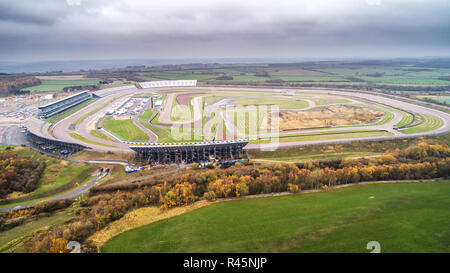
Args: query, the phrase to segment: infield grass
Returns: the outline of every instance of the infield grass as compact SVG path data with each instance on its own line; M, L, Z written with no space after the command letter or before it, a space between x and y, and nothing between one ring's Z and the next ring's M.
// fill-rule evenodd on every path
M140 142L147 142L149 139L148 135L137 126L134 124L133 120L129 119L125 120L115 120L111 117L104 120L103 125L104 129L118 136L125 141Z
M394 135L389 132L373 130L367 131L362 131L354 130L356 131L347 130L345 131L340 131L322 132L306 134L279 135L279 143L286 142L294 142L309 141L326 140L335 139L356 138L366 137L387 136ZM257 144L270 143L274 141L272 141L266 138L250 141L251 144Z
M91 135L100 139L102 139L108 141L115 142L115 141L105 134L99 131L93 130L91 130L90 133Z
M443 120L438 117L431 116L427 115L420 115L422 118L422 122L414 126L409 127L399 131L406 134L418 133L430 131L437 129L443 126Z
M82 136L76 133L70 133L71 137L72 137L81 141L92 144L97 145L108 147L115 147L117 146L105 144L99 142L93 141Z

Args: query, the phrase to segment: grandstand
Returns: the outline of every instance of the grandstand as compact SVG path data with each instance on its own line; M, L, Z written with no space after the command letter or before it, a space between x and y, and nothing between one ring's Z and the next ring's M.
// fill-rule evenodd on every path
M195 87L197 84L197 80L174 80L170 81L158 81L140 82L139 85L143 88L148 88L167 87Z
M113 94L123 91L138 89L137 88L135 85L128 85L126 86L121 86L117 87L109 88L104 89L93 92L93 96L99 98L107 96Z
M50 135L49 130L51 124L43 120L32 118L27 121L25 125L27 129L27 136L30 142L44 150L49 151L56 151L54 150L66 151L69 153L75 152L84 149L88 147L75 143L67 142L59 140Z
M91 96L88 91L84 91L64 98L39 107L38 108L38 116L41 118L48 118L75 106L90 99L92 97Z
M136 152L137 158L152 163L182 163L180 162L188 163L206 161L213 159L227 160L232 159L237 159L244 155L245 151L243 148L248 144L248 140L243 139L241 140L220 141L212 142L186 143L162 143L150 145L138 145L130 146L131 149Z

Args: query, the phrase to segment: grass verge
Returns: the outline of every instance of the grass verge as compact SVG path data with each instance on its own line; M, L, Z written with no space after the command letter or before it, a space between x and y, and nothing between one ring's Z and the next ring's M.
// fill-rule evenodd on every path
M443 126L443 120L437 117L426 115L420 115L422 119L422 122L414 126L409 127L399 131L406 134L418 133L430 131L437 129Z
M110 137L99 131L93 130L92 131L91 129L90 134L93 136L100 139L108 141L114 142L116 141L110 138Z
M113 145L104 144L99 142L93 141L82 136L76 133L70 133L70 134L73 138L77 139L86 143L90 143L91 144L103 146L110 147L117 147Z

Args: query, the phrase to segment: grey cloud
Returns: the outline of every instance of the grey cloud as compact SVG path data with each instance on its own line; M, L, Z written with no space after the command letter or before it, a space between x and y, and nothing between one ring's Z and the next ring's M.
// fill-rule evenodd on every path
M16 1L0 0L0 21L8 21L16 23L32 24L43 25L47 25L55 23L65 14L63 7L65 2L50 0L28 1Z
M214 0L154 0L150 1L130 0L82 0L80 6L70 6L63 0L44 0L34 7L31 1L0 1L0 60L30 59L123 58L252 57L276 57L329 56L333 54L341 56L371 54L375 56L403 54L430 55L448 54L450 47L450 2L446 0L382 0L380 5L368 5L366 0L317 1L313 0L245 0Z

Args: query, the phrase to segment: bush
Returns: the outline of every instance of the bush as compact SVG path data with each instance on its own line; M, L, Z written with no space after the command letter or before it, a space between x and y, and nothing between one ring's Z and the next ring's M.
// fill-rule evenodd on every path
M55 201L51 200L45 201L39 203L34 206L34 214L36 214L52 212L59 209L66 208L71 205L73 201L69 199L62 199L64 200L59 200Z
M292 193L296 193L300 192L300 187L297 185L290 183L288 185L288 191Z
M216 200L216 196L214 192L215 191L207 191L209 192L205 192L203 196L205 200L206 199L208 201L214 201Z
M32 158L24 156L14 152L10 147L7 147L5 151L0 151L0 199L5 197L10 193L15 191L27 193L35 190L36 186L45 167L45 162L32 160Z

